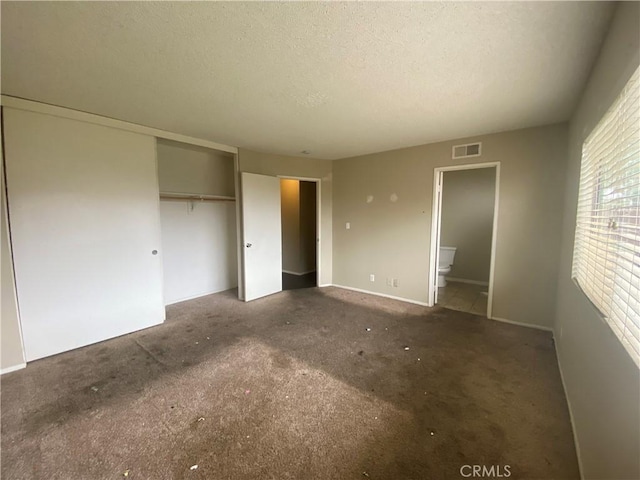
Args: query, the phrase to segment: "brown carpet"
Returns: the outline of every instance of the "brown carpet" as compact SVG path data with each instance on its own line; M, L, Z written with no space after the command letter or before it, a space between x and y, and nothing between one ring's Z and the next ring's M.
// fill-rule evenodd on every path
M550 333L491 321L470 314L438 308L431 309L333 288L290 290L246 304L236 300L234 290L171 306L164 325L32 363L24 370L2 376L1 479L374 479L458 479L463 465L497 466L504 477L506 465L512 479L579 479L571 428Z

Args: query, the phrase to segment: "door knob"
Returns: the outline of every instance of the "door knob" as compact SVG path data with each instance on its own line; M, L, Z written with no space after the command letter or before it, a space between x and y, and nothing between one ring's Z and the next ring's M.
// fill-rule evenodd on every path
M251 243L247 243L246 246L248 248L249 248L253 245Z
M156 250L152 250L152 255L157 255L158 251Z

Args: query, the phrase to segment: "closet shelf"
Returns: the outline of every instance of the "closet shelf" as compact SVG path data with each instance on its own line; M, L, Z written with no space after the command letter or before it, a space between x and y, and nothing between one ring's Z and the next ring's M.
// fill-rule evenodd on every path
M236 201L235 197L218 195L200 194L187 193L173 192L160 192L160 199L182 200L199 201Z

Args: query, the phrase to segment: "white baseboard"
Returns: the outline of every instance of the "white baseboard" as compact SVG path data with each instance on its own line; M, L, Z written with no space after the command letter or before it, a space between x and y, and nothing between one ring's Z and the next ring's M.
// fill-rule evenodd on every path
M23 363L9 367L0 370L0 375L2 375L19 370L23 369L26 367L26 363Z
M343 289L357 292L391 299L422 306L429 307L427 303L396 296L375 292L351 287L343 286L344 285L333 284L332 286Z
M324 288L334 286L331 284L319 284L318 287L320 288Z
M526 323L510 320L498 317L493 316L489 319L501 322L530 328L546 331L553 332L553 328L544 326Z
M560 360L557 343L555 340L555 330L554 333L554 348L556 356L559 371L563 388L564 395L566 399L569 412L570 421L572 429L573 438L578 462L579 472L579 478L584 478L583 473L583 465L580 447L577 437L576 432L572 406L571 405L571 401L567 393L567 390L563 372L561 365Z
M431 307L428 303L409 299L366 290L337 284L319 285L323 287L331 286L347 290L388 298L422 306ZM494 316L488 319L501 322L545 331L553 332L553 328L544 326L537 325L514 321Z
M465 279L446 276L445 275L445 279L448 281L463 283L477 285L485 286L489 287L489 282L480 281Z
M316 272L316 270L314 270L303 272L297 272L286 270L283 269L282 272L285 273L294 275L299 276L305 275Z

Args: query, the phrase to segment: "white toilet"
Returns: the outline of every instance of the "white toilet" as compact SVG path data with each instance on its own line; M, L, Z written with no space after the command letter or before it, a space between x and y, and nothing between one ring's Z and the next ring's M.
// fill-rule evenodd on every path
M441 246L439 252L438 275L438 287L445 287L447 283L445 277L449 273L453 264L456 251L456 247L451 247Z

